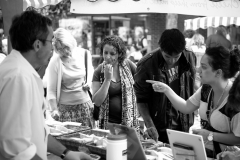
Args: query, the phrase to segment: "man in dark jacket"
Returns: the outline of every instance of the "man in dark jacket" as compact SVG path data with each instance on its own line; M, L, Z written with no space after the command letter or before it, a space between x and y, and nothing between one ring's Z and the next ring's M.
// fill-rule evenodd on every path
M159 48L146 55L145 57L141 59L137 66L137 71L135 75L135 82L134 87L137 99L137 103L139 111L144 120L147 130L148 135L155 140L158 140L163 142L168 143L168 139L166 129L171 129L175 130L189 132L189 127L193 124L194 118L194 114L188 115L183 114L173 108L171 103L163 93L154 92L152 85L146 82L146 80L155 80L163 82L167 84L179 95L186 100L194 93L195 71L196 58L193 52L185 50L185 39L182 33L177 29L171 29L164 31L159 41Z

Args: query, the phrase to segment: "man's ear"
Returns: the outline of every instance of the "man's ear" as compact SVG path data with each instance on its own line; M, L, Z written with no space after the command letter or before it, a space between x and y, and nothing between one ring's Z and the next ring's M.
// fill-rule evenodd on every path
M37 51L41 48L42 44L43 43L39 40L35 40L33 44L33 48L36 52Z
M216 72L216 77L221 77L223 73L222 70L223 69L218 69Z

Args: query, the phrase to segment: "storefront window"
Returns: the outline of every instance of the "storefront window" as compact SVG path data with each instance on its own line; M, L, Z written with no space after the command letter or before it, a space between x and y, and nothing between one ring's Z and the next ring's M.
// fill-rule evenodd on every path
M99 55L98 45L105 36L112 35L116 35L120 36L128 47L129 50L131 50L131 46L136 46L138 39L138 35L145 36L145 17L148 15L132 14L125 14L123 15L109 15L99 16L95 15L91 16L78 16L74 18L59 19L59 27L62 27L68 30L73 34L77 41L79 46L90 50L93 55Z

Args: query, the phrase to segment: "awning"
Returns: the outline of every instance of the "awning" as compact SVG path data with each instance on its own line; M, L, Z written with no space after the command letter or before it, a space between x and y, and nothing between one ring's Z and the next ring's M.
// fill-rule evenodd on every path
M181 14L201 16L217 16L236 17L240 17L240 0L222 0L224 1L214 0L220 2L215 2L208 0L114 0L116 1L110 0L71 0L71 8L70 12L78 14L90 14L88 15L97 14L115 14L138 13L170 13Z
M209 27L213 27L215 28L221 25L225 26L234 25L240 26L240 17L200 17L198 18L185 20L184 26L186 31L188 29L196 30L200 28L205 29L207 29Z
M62 1L63 0L23 0L23 9L24 11L27 7L31 6L35 8L41 8L48 5L54 5Z
M11 24L12 17L20 13L26 9L27 7L32 6L36 8L40 8L45 6L48 5L54 5L64 0L0 0L0 5L2 9L3 18L4 22L4 33L7 37L8 36L8 32Z

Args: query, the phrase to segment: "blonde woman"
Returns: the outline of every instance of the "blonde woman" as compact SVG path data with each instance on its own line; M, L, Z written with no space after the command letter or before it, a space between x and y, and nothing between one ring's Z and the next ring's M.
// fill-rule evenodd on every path
M88 93L89 86L91 85L91 82L93 70L90 53L84 49L77 47L77 43L75 39L70 32L62 28L58 28L54 33L54 37L53 44L55 53L51 60L47 69L47 95L54 119L58 120L62 122L67 121L79 122L83 125L93 127L94 121L92 117L93 104L90 97ZM86 74L84 58L86 51L88 55L88 73L87 77L88 81L86 84L85 79Z

